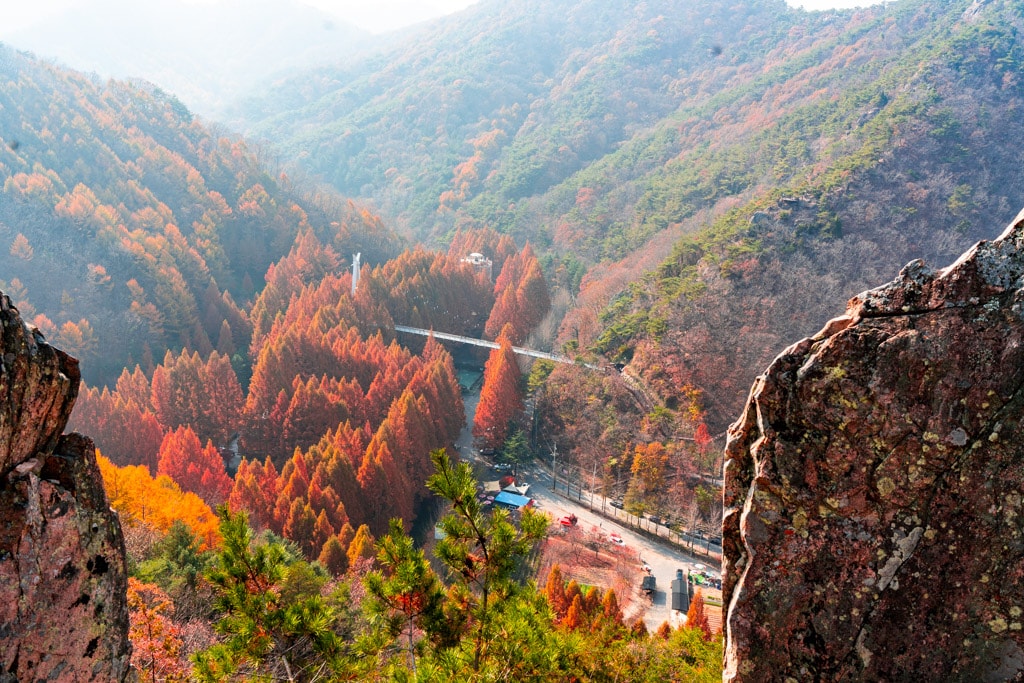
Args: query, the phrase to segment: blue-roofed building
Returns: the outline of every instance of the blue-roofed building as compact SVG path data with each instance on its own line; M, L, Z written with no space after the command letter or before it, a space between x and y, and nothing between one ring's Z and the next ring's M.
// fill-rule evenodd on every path
M530 506L533 502L531 498L506 491L501 491L494 499L494 503L513 510L518 510Z

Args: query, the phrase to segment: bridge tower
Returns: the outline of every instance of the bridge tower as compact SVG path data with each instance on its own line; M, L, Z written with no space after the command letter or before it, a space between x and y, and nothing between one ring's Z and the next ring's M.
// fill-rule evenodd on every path
M354 297L356 293L360 275L360 270L361 252L354 255L352 261L352 276L351 295Z

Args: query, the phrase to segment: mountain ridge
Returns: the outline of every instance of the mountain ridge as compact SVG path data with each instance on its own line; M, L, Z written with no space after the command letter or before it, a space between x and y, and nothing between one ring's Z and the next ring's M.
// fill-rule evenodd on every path
M744 388L784 338L810 333L827 307L784 285L801 304L780 303L780 314L765 314L756 326L739 322L720 298L743 291L729 282L749 270L771 303L777 301L764 267L781 268L792 257L826 279L833 304L890 275L909 259L947 260L1011 215L1024 198L1014 190L1016 175L1001 145L1017 127L1007 112L1019 94L1011 66L1018 63L1020 12L1012 3L959 2L939 7L913 0L854 11L807 14L774 1L744 5L746 14L723 17L721 3L657 2L638 8L577 2L569 19L528 12L532 3L478 5L475 17L459 14L442 27L423 31L411 51L335 74L320 69L304 91L282 82L266 96L286 95L280 111L250 129L273 138L314 173L372 204L420 239L443 242L457 228L486 225L531 242L544 254L548 277L575 299L556 341L628 363L642 347L643 365L665 367L659 359L699 353L686 341L680 350L660 342L697 324L715 339L736 339L721 323L773 338L720 354L713 373L653 374L650 380L669 403L680 398L672 386L700 386L719 432L739 407ZM707 277L717 269L717 293L718 328L680 316L687 303L709 291ZM475 96L488 83L486 64L511 77L497 93ZM869 259L846 261L835 276L823 262L860 249ZM808 198L798 219L777 202L788 196ZM901 206L869 208L873 196L895 196ZM887 230L885 222L914 226L912 239ZM549 41L554 26L571 26L577 32ZM675 242L674 256L658 256L666 242ZM765 229L745 234L753 216ZM463 39L438 48L440 36ZM973 167L965 161L974 154L985 160Z

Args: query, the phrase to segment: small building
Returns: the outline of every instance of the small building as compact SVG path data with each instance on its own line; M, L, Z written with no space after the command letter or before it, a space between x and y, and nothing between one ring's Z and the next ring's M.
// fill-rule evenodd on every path
M690 584L688 577L684 576L684 571L677 568L676 577L671 583L671 609L682 612L688 612L690 604Z
M493 267L493 263L490 259L479 253L475 252L461 259L461 262L472 265L476 271L485 274L489 282L493 281L492 273Z
M502 491L494 498L494 503L511 510L519 510L525 507L529 507L533 504L533 500L527 497L506 491Z

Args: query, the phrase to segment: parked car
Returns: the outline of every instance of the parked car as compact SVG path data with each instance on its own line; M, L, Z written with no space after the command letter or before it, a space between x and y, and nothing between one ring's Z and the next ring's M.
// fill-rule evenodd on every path
M622 539L620 535L616 533L611 533L608 539L613 543L620 546L624 546L625 544L624 540Z
M623 509L623 505L622 502L613 500L610 503L611 506L617 509Z
M656 515L647 515L647 518L652 522L659 525L664 523L664 520L660 517Z
M565 527L571 527L575 526L578 522L578 518L574 514L570 514L569 516L564 516L559 520L559 524Z

